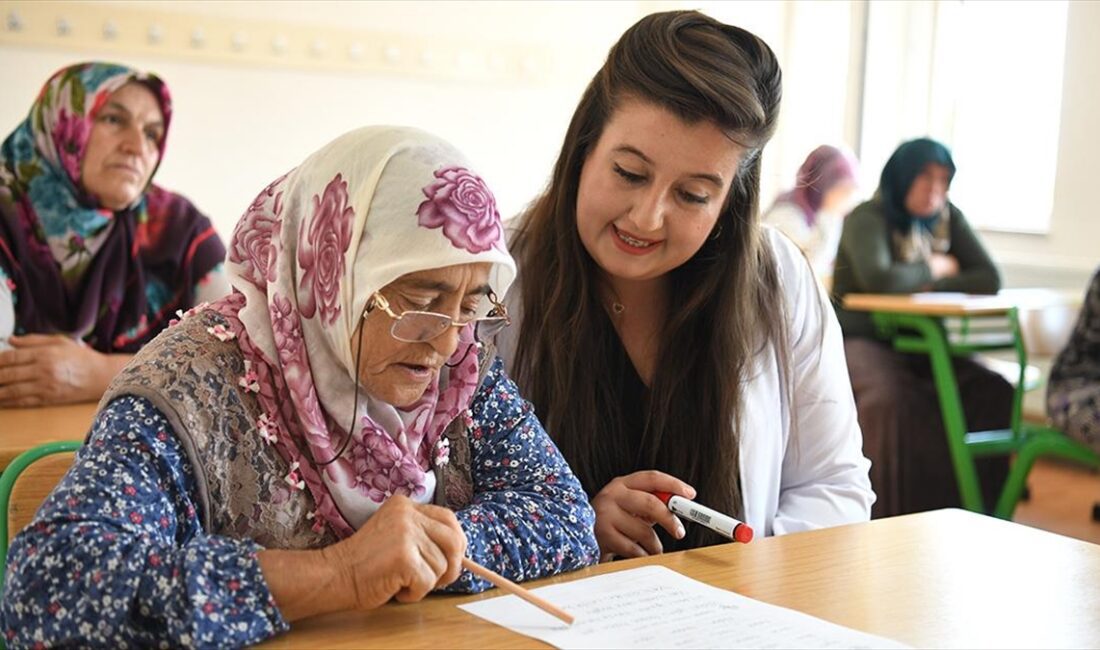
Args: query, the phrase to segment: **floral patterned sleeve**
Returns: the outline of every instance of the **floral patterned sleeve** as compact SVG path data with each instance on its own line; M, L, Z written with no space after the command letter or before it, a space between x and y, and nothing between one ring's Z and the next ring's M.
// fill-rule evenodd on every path
M145 399L129 396L114 400L97 416L90 437L67 475L44 503L31 525L15 539L10 549L0 620L9 648L66 645L124 647L228 647L254 643L288 629L265 583L257 558L258 544L205 534L195 510L195 478L185 453L165 418Z
M468 555L475 561L515 581L524 581L577 569L595 563L599 556L593 529L594 513L578 480L536 417L530 404L520 397L516 386L505 374L502 361L497 357L479 390L469 411L472 417L471 446L474 497L471 505L455 513L468 538ZM445 589L454 592L480 592L492 585L464 570L460 579Z

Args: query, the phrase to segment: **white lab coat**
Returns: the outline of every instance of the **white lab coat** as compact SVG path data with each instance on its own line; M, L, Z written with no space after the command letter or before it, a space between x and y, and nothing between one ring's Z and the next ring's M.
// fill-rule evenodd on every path
M870 461L862 455L862 441L844 355L841 331L830 302L797 246L777 230L765 225L766 239L774 251L789 326L791 386L790 401L784 389L775 347L770 345L759 354L745 389L741 427L740 460L745 519L758 535L776 535L869 520L874 497L869 478ZM498 351L510 369L522 313L519 297L523 268L506 301L514 325L498 335Z

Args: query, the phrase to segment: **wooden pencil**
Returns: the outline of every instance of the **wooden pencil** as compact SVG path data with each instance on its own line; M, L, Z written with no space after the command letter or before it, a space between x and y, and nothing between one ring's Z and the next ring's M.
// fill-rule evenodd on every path
M574 617L566 612L515 583L467 558L463 558L462 563L463 567L475 575L488 581L497 587L518 597L536 606L566 623L571 625L574 621Z

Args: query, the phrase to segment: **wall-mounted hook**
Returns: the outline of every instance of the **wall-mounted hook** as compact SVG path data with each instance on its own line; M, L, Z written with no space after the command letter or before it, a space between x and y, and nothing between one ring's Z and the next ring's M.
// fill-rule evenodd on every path
M249 40L248 35L246 32L238 30L233 33L231 37L231 46L234 51L240 52L246 49Z
M7 15L6 22L6 30L14 32L21 32L24 26L24 22L20 14L14 11L10 11Z
M287 38L280 34L274 37L272 41L272 51L279 56L285 54L289 46Z

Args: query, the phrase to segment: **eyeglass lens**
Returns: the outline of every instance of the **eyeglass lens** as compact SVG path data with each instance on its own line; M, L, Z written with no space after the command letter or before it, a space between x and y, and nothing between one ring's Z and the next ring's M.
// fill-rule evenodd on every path
M394 321L391 332L394 337L407 342L420 342L432 340L440 335L452 324L452 320L444 315L427 312L406 312ZM489 317L474 320L477 340L482 341L499 333L507 323L507 319L500 317Z
M405 312L393 322L392 333L396 338L410 342L417 342L430 340L442 334L451 325L451 320L441 315L424 312Z

